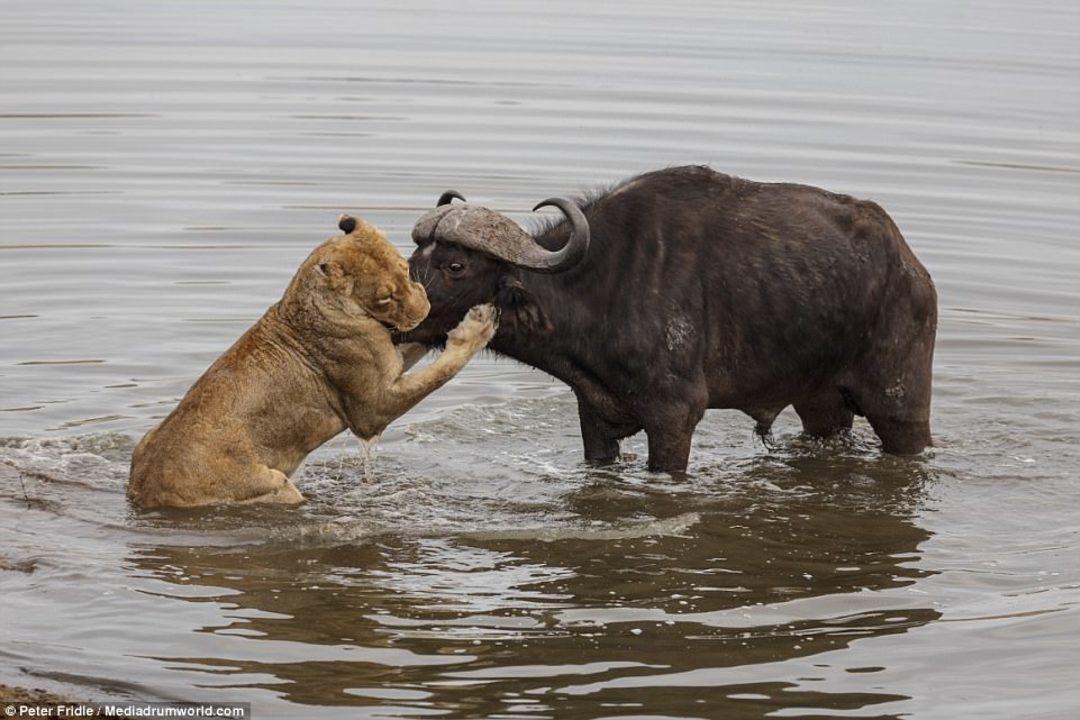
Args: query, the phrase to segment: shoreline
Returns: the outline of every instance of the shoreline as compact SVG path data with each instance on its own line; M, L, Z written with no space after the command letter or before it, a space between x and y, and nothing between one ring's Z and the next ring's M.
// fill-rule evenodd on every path
M67 698L62 697L40 688L27 688L17 687L0 684L0 703L10 703L41 704L45 703L56 704L63 704L75 702Z

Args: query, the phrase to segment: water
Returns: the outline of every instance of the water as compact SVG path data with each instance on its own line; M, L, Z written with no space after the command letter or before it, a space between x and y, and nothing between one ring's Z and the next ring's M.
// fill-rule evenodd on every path
M432 4L117 2L87 4L7 1L0 5L0 561L0 682L53 689L75 697L252 701L258 717L772 717L1071 718L1080 706L1080 442L1080 244L1080 8L1070 3L804 3ZM296 481L312 501L304 507L133 513L122 495L134 441L173 406L195 377L279 295L297 264L347 210L383 227L406 253L410 225L447 186L506 212L648 169L694 161L756 180L797 180L877 200L889 209L937 283L942 302L933 415L937 447L915 461L880 456L864 422L851 442L822 446L802 439L790 410L779 419L772 449L755 439L749 418L711 411L697 432L688 481L646 474L643 437L626 443L627 458L608 470L582 466L573 399L562 384L511 361L485 357L386 431L369 474L356 440L342 436L311 458Z

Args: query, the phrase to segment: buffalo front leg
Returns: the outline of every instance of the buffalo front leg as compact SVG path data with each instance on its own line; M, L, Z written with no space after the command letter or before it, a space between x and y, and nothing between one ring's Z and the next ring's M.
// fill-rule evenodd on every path
M853 413L845 404L844 398L839 389L830 388L793 404L794 408L800 419L805 433L815 438L827 438L851 430L853 422Z
M665 408L658 412L645 423L649 452L648 469L653 472L683 473L687 468L694 430L704 413L704 405L700 406L680 406Z
M580 425L586 463L607 464L617 460L620 453L619 440L637 431L640 427L624 426L615 426L601 417L592 405L580 394L576 392Z

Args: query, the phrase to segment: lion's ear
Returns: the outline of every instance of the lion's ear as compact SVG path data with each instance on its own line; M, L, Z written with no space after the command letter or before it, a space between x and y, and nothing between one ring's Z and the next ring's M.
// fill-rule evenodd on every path
M518 325L524 330L531 333L546 333L551 331L553 327L543 310L535 301L533 296L518 278L512 275L504 275L499 282L499 286L494 303L501 313L501 323L506 324L508 320Z
M317 264L313 267L313 272L322 278L333 290L339 290L345 287L348 283L348 279L343 268L339 263L330 261Z
M357 228L357 219L354 217L347 214L340 214L338 220L338 226L341 231L346 234L351 234Z

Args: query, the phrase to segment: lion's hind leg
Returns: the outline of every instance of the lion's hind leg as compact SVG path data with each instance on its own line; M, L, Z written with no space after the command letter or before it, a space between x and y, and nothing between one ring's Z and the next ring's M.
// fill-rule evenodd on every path
M234 497L233 502L245 504L260 503L270 503L294 505L302 503L305 499L298 489L284 473L264 465L257 465L252 468L251 475L247 481L238 485Z

